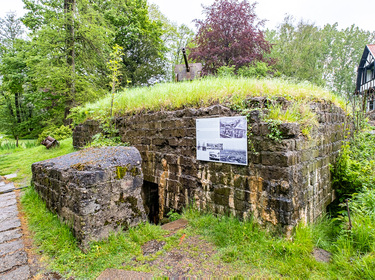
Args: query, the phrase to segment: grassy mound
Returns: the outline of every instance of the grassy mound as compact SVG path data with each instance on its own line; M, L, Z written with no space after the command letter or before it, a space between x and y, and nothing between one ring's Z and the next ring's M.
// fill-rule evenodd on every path
M224 77L218 78L212 77L208 77L203 79L190 82L158 84L152 87L145 87L128 89L116 94L114 106L114 113L117 114L133 112L138 112L144 110L171 110L186 107L194 107L211 105L218 102L237 105L247 98L252 97L264 96L270 98L283 97L289 100L304 103L315 100L329 101L344 108L345 102L341 99L325 89L318 87L306 82L302 83L298 83L280 79L258 79L239 77ZM111 100L111 95L109 95L96 102L87 104L74 110L73 117L80 122L90 118L101 118L109 115Z

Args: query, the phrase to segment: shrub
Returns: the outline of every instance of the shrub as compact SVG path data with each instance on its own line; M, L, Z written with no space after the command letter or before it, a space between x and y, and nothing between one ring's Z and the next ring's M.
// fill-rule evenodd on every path
M353 194L361 191L364 187L366 188L373 189L375 185L375 160L373 159L375 152L375 148L373 144L375 140L375 135L366 132L362 132L357 134L349 141L342 146L340 156L333 170L332 171L334 188L336 189L341 201L345 198L349 197Z
M264 62L259 61L249 66L244 66L238 69L237 74L240 76L252 78L252 77L259 78L270 76L273 72L272 68L266 63Z
M50 136L59 141L66 139L72 136L72 131L69 126L65 126L63 125L60 127L52 126L46 127L40 135L39 133L38 139L38 143L40 143L48 136Z
M232 66L222 66L219 68L218 68L217 72L217 76L220 77L233 77L235 74L235 67L234 65Z

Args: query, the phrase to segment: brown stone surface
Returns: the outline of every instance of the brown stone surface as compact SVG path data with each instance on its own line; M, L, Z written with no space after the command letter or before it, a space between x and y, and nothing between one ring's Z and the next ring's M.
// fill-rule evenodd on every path
M310 107L318 116L319 126L311 132L310 140L301 134L299 123L280 124L279 128L282 133L282 138L278 143L267 136L270 132L267 123L263 123L258 113L266 108L269 101L264 97L247 99L248 108L258 110L251 113L247 123L251 129L251 135L248 140L248 166L242 166L196 160L196 134L195 122L197 118L209 118L241 115L222 105L215 105L210 107L197 109L189 108L173 111L145 112L120 116L115 120L122 140L135 146L141 154L144 180L159 185L160 215L173 209L179 210L193 202L199 209L207 209L217 213L230 213L244 219L252 215L262 224L279 224L286 228L290 225L295 225L301 220L308 222L313 221L323 213L327 205L336 197L331 184L330 165L334 163L344 138L347 126L345 126L346 116L345 112L331 103L311 103ZM78 147L91 141L93 120L76 127L73 135L74 143ZM281 98L277 101L283 104L289 102Z
M313 253L314 258L319 262L324 262L328 263L331 259L331 253L323 249L319 248L314 248Z
M165 224L161 226L162 229L167 230L171 232L175 232L186 227L188 223L188 221L184 219L178 219L178 220Z
M132 271L128 271L116 269L107 269L96 279L99 280L128 280L126 279L139 280L152 279L153 275L149 273Z
M101 148L90 148L56 158L32 164L32 183L39 194L50 210L56 213L67 222L83 249L87 247L89 242L106 238L110 233L122 230L147 220L142 197L143 174L141 168L141 158L138 151L132 147L105 147Z

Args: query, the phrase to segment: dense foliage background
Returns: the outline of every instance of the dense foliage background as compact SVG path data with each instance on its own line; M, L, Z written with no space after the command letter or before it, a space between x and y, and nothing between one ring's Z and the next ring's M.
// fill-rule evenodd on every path
M325 87L346 98L354 91L357 66L365 45L375 42L375 33L354 26L340 30L336 24L320 27L302 20L297 21L291 16L286 16L284 22L274 30L264 30L263 24L265 19L257 19L256 4L245 0L217 0L210 6L203 7L204 20L196 20L196 33L184 25L179 26L164 16L155 4L150 5L146 0L112 0L108 1L90 0L57 0L49 1L23 0L27 13L20 19L12 12L0 20L0 132L12 138L36 138L46 128L72 124L69 116L72 108L98 99L111 92L111 71L108 65L113 47L117 44L122 50L118 88L151 86L156 83L174 81L173 67L182 62L181 47L187 47L190 61L203 63L203 75L235 75L255 77L279 76L299 81L306 81Z

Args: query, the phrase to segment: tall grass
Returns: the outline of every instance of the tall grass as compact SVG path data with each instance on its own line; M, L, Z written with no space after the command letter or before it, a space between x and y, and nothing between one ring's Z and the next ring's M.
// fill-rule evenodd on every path
M0 151L5 152L7 152L18 149L26 149L30 148L35 147L39 144L37 142L35 139L27 140L19 140L18 143L18 148L16 140L2 139L0 139Z
M118 114L125 112L137 112L143 110L158 110L173 109L185 107L193 107L209 105L218 102L225 102L229 103L244 99L248 97L265 96L270 98L277 97L283 97L289 100L303 101L320 100L330 101L343 108L345 107L344 101L326 90L308 83L297 83L280 79L256 79L240 77L224 77L218 78L212 77L208 77L203 79L190 82L158 84L152 87L146 87L129 89L117 94L114 106L114 112ZM90 103L76 110L76 114L83 116L85 118L92 118L105 115L108 115L111 100L111 96L109 95L104 98L94 103Z

